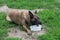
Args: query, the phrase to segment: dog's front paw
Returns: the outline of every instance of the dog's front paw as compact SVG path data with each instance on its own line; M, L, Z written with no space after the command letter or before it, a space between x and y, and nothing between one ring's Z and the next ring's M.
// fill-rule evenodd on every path
M26 34L31 35L32 35L32 32L29 32Z

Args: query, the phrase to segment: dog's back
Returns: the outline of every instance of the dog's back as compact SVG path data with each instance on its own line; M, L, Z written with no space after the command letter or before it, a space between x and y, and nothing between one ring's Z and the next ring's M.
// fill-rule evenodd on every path
M28 10L21 10L13 9L9 11L7 16L14 22L18 24L22 24L22 20L25 20L29 22L30 18Z

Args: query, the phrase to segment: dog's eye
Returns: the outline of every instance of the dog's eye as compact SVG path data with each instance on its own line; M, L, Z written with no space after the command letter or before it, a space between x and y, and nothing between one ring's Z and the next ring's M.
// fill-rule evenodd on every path
M34 21L36 19L31 19L31 21Z

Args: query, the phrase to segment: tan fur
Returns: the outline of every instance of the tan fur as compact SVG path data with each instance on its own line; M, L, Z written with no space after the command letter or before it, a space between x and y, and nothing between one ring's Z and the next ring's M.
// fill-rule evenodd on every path
M26 26L25 20L26 21L29 23L30 23L30 18L28 10L22 10L12 9L10 10L9 11L6 18L8 21L12 21L15 22L15 23L20 25L21 24L25 29L25 31L26 29L28 33L32 33L31 32Z

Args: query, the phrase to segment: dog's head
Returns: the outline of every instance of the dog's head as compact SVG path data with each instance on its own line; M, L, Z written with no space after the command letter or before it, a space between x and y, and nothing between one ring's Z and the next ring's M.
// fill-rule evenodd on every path
M38 16L37 15L37 11L33 12L29 11L30 19L31 24L34 25L39 25L40 24L41 25L42 24L41 21L40 21Z

